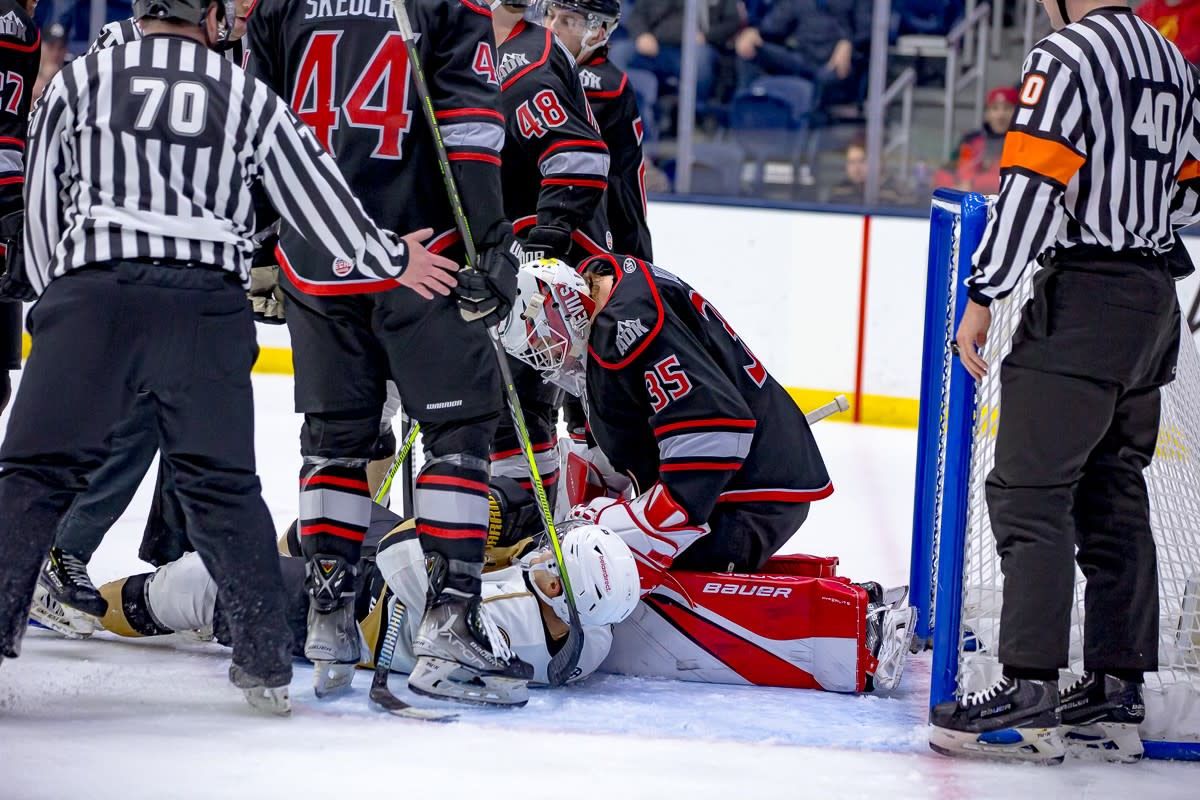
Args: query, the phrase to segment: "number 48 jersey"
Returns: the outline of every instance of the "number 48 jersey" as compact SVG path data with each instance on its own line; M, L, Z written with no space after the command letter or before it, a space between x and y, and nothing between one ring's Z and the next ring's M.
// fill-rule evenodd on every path
M598 445L618 471L632 475L642 492L661 482L693 526L707 522L718 504L751 503L805 503L826 497L834 491L821 455L802 411L705 297L671 273L633 257L604 255L583 262L581 271L601 261L610 264L616 281L608 301L595 318L590 335L586 382L588 423Z
M440 251L457 238L452 211L444 192L433 137L424 118L413 81L413 69L388 0L261 0L254 8L248 24L248 69L275 89L334 156L347 181L377 223L401 234L431 226L438 238L432 248ZM500 188L500 154L504 139L490 10L486 3L472 0L409 0L407 6L436 115L473 235L480 249L499 242L506 230ZM284 229L280 244L291 261L300 253L321 258L323 251Z

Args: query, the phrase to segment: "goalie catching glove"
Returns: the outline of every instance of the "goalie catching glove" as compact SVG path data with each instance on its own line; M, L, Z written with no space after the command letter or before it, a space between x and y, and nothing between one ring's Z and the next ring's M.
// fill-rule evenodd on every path
M464 270L458 273L458 283L454 290L462 318L467 322L482 321L487 328L497 325L507 317L517 291L517 273L522 255L521 245L509 233L505 233L499 242L481 250L475 270Z

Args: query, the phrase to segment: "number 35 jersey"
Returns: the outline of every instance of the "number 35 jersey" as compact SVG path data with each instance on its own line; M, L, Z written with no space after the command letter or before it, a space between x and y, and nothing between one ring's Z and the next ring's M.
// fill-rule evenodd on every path
M590 335L586 385L588 421L595 440L615 468L634 477L641 492L661 482L694 526L707 522L718 503L808 503L832 494L833 486L804 414L711 303L675 275L633 257L606 255L587 260L580 269L610 265L616 281L609 300L595 318Z
M434 141L415 90L412 68L389 0L260 0L248 21L248 69L280 94L334 156L347 181L377 223L402 235L429 226L438 238L431 249L443 250L457 238L453 214L444 190ZM416 45L454 177L460 189L470 227L480 249L500 241L509 226L504 219L500 185L500 155L504 138L490 9L482 0L410 0L407 5L416 38ZM284 227L280 244L289 259L327 257L318 242L308 243Z

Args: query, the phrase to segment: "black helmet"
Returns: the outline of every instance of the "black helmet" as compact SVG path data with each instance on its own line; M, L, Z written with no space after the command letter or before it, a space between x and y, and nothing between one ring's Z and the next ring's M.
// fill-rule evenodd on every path
M177 20L194 24L200 24L204 18L210 5L216 3L221 7L227 23L231 24L236 14L234 0L133 0L133 15L135 19Z
M594 18L603 22L615 22L620 19L621 11L620 0L547 0L548 4L578 13L589 19Z

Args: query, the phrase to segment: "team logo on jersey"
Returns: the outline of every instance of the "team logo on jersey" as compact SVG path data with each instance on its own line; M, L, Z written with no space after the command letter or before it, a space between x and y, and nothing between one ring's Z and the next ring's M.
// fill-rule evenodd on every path
M580 82L585 90L599 90L602 88L601 79L599 75L587 69L583 69L579 73Z
M24 39L26 32L25 25L18 19L13 11L12 10L0 17L0 35L9 36Z
M501 81L506 80L509 75L516 70L524 66L528 66L530 63L527 57L524 53L516 52L505 53L502 58L499 67L499 77Z
M617 324L616 345L621 356L624 356L637 341L648 332L648 329L640 319L620 320Z
M635 272L637 268L637 265L635 260L631 258L626 258L623 263L623 271L627 274L631 274ZM608 236L611 239L611 231ZM610 250L611 248L611 241L610 242Z
M332 270L335 275L340 278L348 276L353 270L353 264L345 259L339 258L334 258L332 265Z

